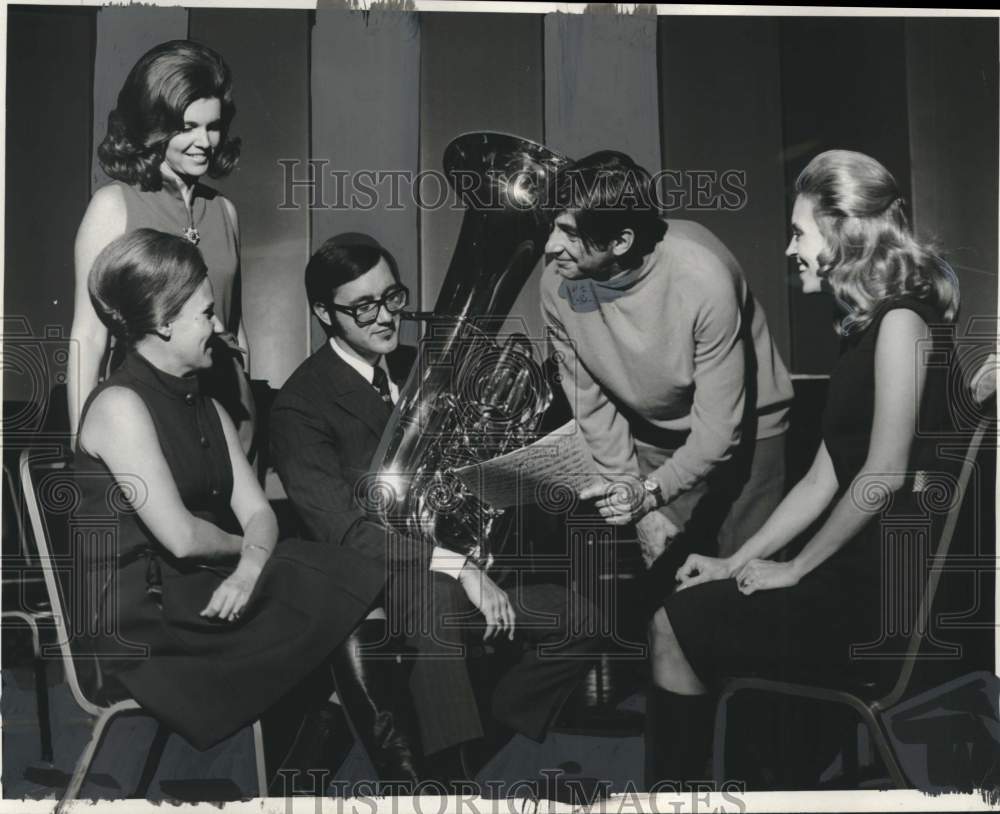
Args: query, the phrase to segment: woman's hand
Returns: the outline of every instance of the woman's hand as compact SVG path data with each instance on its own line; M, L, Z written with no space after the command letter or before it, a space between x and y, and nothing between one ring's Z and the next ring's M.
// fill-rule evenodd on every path
M729 558L718 558L705 556L697 554L690 554L682 566L676 571L677 591L706 582L728 579L732 576L732 565Z
M207 618L218 618L225 621L235 622L239 619L246 607L258 578L261 572L260 568L254 565L241 563L231 575L216 588L207 606L201 611L200 615Z
M596 507L606 523L613 525L627 525L637 522L657 507L656 497L645 490L636 477L616 480L604 479L594 482L579 492L580 500L594 500Z
M782 588L794 586L799 582L802 576L801 570L795 560L787 562L777 562L769 560L755 559L746 563L735 575L740 592L745 595L749 595L756 591Z

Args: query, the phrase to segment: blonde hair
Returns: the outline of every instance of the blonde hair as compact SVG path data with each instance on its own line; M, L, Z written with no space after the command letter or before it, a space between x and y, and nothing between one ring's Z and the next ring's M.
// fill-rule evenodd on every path
M945 321L954 321L959 307L959 287L955 273L930 245L921 243L912 232L895 179L878 161L862 153L843 150L830 150L814 157L796 180L795 192L813 202L815 219L829 249L818 257L834 294L848 311L837 327L846 335L869 325L879 304L888 299L910 296L931 304Z

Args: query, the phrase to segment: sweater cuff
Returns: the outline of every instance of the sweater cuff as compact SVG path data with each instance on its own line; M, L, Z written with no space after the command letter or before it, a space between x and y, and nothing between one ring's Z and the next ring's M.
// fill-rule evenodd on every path
M457 579L468 558L464 555L446 548L436 546L433 550L430 562L429 570L440 572Z

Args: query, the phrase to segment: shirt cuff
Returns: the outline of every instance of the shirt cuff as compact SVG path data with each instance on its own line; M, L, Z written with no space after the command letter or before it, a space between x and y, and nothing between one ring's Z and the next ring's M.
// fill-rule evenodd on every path
M451 550L438 546L433 549L430 563L429 570L444 573L455 579L457 579L468 558L467 556Z

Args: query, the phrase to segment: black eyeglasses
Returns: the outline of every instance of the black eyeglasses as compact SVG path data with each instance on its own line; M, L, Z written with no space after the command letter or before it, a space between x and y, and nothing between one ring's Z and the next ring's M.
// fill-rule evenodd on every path
M409 298L409 292L406 286L399 285L390 289L379 299L365 302L351 306L331 303L330 307L336 311L350 315L359 327L363 327L373 324L377 319L379 310L384 307L389 314L394 315L400 312L407 305Z

